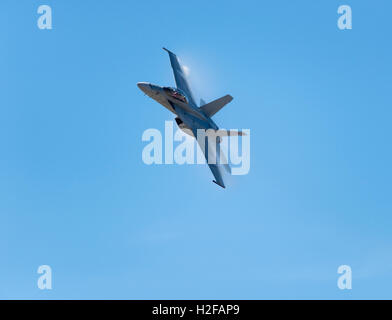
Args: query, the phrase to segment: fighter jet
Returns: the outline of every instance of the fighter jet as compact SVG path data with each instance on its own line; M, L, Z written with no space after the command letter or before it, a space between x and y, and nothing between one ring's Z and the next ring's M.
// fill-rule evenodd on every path
M217 131L220 129L211 118L216 113L233 99L231 95L226 95L218 99L206 104L201 99L200 106L196 104L183 69L176 55L164 47L163 49L168 52L176 84L176 88L170 87L163 87L145 82L140 82L136 85L147 95L165 107L176 116L175 120L179 128L186 133L197 137L197 130L202 129L206 130L211 129ZM230 170L226 160L220 159L220 136L235 135L242 135L242 132L221 130L219 133L218 140L215 144L217 148L212 148L208 141L207 136L202 143L197 139L215 179L213 182L225 189L221 168L223 162L227 170ZM212 153L214 153L215 164L208 160Z

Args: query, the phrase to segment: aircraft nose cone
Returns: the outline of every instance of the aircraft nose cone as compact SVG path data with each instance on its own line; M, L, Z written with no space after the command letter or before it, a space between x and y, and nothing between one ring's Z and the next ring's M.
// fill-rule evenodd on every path
M149 83L145 82L140 82L138 83L137 84L137 85L141 91L142 91L147 94L151 89Z

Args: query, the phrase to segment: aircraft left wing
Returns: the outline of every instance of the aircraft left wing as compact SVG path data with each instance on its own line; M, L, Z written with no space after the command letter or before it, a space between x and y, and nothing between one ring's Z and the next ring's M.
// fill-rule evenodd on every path
M216 151L211 147L208 142L208 137L206 134L205 139L205 146L200 145L206 159L206 161L215 179L213 182L225 189L225 185L222 176L222 166L219 158L221 154L220 151L220 144L216 142ZM199 144L202 142L197 140L197 128L192 127L192 123L190 120L189 115L184 112L181 108L176 108L175 110L182 121L191 129L194 136L196 140ZM208 164L208 155L215 155L216 163ZM223 164L228 172L230 172L229 164ZM227 159L222 159L223 163L227 163ZM225 157L224 155L221 156Z
M196 106L194 99L185 75L176 55L172 52L165 48L163 48L164 50L168 52L176 83L177 88L178 88L184 92L188 97L192 105Z
M219 163L219 159L220 147L219 143L216 144L216 150L213 150L210 146L208 142L208 137L206 136L204 141L205 141L204 151L202 146L200 144L200 148L203 152L207 163L210 168L211 171L214 176L215 180L211 181L214 182L219 186L223 188L226 188L225 183L223 182L221 166ZM216 162L217 163L208 163L208 155L215 154ZM197 137L197 135L196 130L192 130L195 137ZM201 142L196 139L197 143Z
M203 152L207 163L215 179L213 182L225 189L225 185L222 176L222 165L218 164L220 163L220 144L216 142L216 150L215 150L210 146L208 136L205 136L205 146L200 145L200 149L201 148ZM215 155L216 163L208 163L209 156L213 156L211 155ZM195 137L197 137L197 130L192 130ZM198 143L200 142L196 139ZM228 165L224 165L227 166L228 168Z
M216 164L208 164L210 168L210 169L213 174L215 178L216 179L212 181L223 188L225 188L225 185L222 176L221 169L220 165Z

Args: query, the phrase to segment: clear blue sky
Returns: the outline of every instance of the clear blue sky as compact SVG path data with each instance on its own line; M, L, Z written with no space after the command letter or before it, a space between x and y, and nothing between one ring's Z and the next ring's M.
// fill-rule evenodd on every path
M24 1L2 0L0 14L0 202L0 298L72 299L185 299L392 298L391 95L391 1L121 1ZM214 118L222 128L251 128L251 167L249 175L237 177L226 190L217 187L207 166L175 165L147 166L141 160L143 130L150 128L163 129L165 120L174 119L167 110L143 95L135 84L141 80L163 85L175 85L168 58L162 45L176 52L190 68L190 78L196 96L210 101L230 92L235 99ZM44 264L51 265L53 272L53 290L44 292L37 288L37 267ZM337 28L337 7L342 4L352 5L354 29L342 31ZM343 264L351 265L353 275L352 291L342 291L337 288L337 267ZM53 12L53 30L37 29L37 7L42 4L51 5Z

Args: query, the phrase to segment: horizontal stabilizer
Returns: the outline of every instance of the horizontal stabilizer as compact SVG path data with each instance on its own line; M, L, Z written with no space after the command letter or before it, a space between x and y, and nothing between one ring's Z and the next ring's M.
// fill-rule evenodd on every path
M210 133L210 134L223 137L224 136L246 136L246 133L241 131L234 130L230 130L218 129L220 130L215 130L215 131ZM207 130L207 135L209 135L210 130Z
M226 95L222 97L200 107L200 110L203 111L206 116L210 117L217 113L217 112L227 104L233 100L233 97L229 95Z

